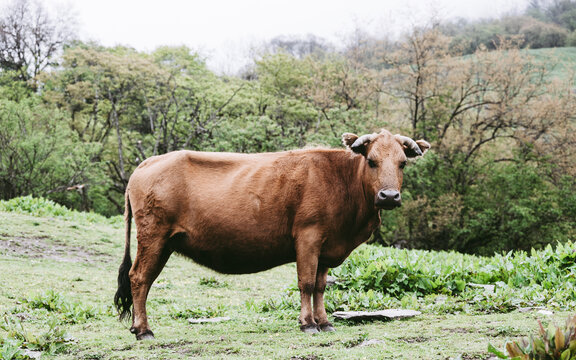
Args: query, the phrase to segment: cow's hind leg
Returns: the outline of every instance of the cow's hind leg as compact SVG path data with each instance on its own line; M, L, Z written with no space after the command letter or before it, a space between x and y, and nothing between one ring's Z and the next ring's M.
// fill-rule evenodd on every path
M321 331L335 331L335 329L328 319L324 303L324 294L326 287L327 280L327 276L329 268L325 266L319 265L317 270L315 287L313 297L314 313L314 317L316 322L318 326Z
M172 250L167 246L168 240L167 232L162 233L148 234L146 230L138 228L138 246L135 260L129 274L133 298L133 323L130 331L136 335L137 340L150 339L155 337L149 326L146 311L146 301L151 285L158 276L165 265L172 252Z

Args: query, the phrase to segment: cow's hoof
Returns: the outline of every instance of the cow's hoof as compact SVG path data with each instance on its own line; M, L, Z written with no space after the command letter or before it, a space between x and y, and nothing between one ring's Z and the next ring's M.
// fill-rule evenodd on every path
M318 326L315 324L311 324L307 325L304 325L300 326L301 331L305 333L312 334L314 334L319 333Z
M136 335L136 339L139 340L151 340L155 338L153 332L149 330L146 331L138 335Z
M334 327L331 323L325 323L327 324L323 324L319 325L320 330L324 332L333 332L337 330Z

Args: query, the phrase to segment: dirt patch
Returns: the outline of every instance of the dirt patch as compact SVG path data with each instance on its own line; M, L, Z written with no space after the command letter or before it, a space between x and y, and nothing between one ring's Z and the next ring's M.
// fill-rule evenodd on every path
M435 338L430 337L418 336L414 336L416 337L411 337L401 338L398 340L408 343L418 343L427 342L435 340Z
M473 354L469 354L463 353L465 354L460 355L460 359L465 360L488 360L497 359L497 358L492 356L492 355L481 353Z
M4 239L0 239L0 252L10 256L23 257L37 259L49 259L66 262L84 263L107 262L112 260L110 255L103 253L76 246L72 246L56 240L52 240L47 236L17 237L9 237L5 234L0 234Z
M457 327L453 328L445 328L441 330L447 331L451 333L456 333L465 334L477 332L477 330L473 329L466 328L460 327Z

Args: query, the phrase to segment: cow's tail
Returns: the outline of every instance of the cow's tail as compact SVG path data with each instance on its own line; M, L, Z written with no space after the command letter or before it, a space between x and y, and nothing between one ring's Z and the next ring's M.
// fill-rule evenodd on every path
M132 262L130 252L130 242L131 228L132 214L128 191L126 191L125 198L125 211L124 215L125 219L125 251L123 260L119 268L118 281L118 288L114 298L114 302L118 312L120 321L121 321L127 318L131 315L131 310L133 301L129 276L129 272L132 266Z

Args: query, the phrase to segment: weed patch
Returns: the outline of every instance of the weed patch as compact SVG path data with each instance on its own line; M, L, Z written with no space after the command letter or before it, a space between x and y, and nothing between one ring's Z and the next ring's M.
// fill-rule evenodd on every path
M350 348L358 346L365 342L368 337L368 334L364 333L363 333L352 339L343 341L342 344L345 348Z
M63 295L52 290L49 290L45 292L22 300L30 309L41 309L59 314L59 320L64 323L72 324L85 322L90 319L95 318L102 313L94 307L84 305L80 303L67 300Z
M20 321L4 317L3 323L0 323L0 328L7 333L5 338L0 338L2 342L2 353L3 359L18 359L24 356L23 349L44 352L50 355L54 355L62 352L66 349L68 345L73 339L67 335L64 329L58 326L58 321L53 318L47 322L48 330L40 334L36 334L26 329Z
M173 307L170 313L170 317L174 319L179 319L202 318L210 318L219 317L225 314L226 308L225 306L220 304L220 305L213 307L200 307L192 309L182 309L178 307Z
M230 285L224 281L219 280L214 277L201 277L199 281L199 285L207 287L216 288L222 288L227 287Z

